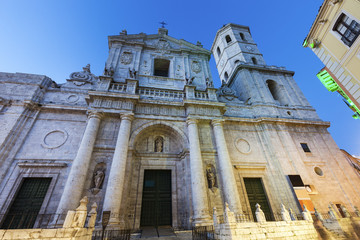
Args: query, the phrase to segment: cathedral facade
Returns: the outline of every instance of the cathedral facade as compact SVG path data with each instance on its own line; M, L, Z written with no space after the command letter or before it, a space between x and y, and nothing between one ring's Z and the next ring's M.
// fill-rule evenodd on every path
M235 24L227 24L217 32L211 50L204 49L200 43L194 44L168 36L168 29L160 28L157 34L129 34L125 31L115 36L109 36L109 54L103 75L95 76L88 65L81 71L72 73L64 84L57 84L46 76L20 73L0 73L0 212L2 228L11 227L17 215L63 214L76 208L81 198L87 196L90 203L97 202L99 212L110 212L109 226L138 230L144 226L171 226L175 229L184 230L197 226L214 224L214 207L220 216L228 208L236 218L256 221L256 210L259 203L267 221L277 221L283 205L297 216L306 208L311 212L327 212L329 205L340 215L357 211L356 206L360 206L360 179L343 155L327 130L331 124L320 119L293 79L294 72L281 67L267 65L252 37L248 27ZM214 87L209 65L211 53L214 57L222 84L219 89ZM96 224L101 227L101 213ZM39 227L35 220L30 227Z

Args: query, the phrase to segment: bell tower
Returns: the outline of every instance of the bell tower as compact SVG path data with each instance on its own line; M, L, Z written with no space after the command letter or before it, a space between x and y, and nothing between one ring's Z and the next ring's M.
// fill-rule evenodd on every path
M251 104L252 112L252 117L270 117L319 119L317 115L297 85L293 78L294 72L286 70L284 67L271 66L267 65L251 35L249 27L231 23L224 26L217 31L211 50L215 59L217 68L222 84L222 88L220 88L220 94L226 87L236 97L236 101L249 107Z
M257 65L266 65L265 61L256 44L253 40L250 31L249 27L235 24L227 24L217 32L214 42L211 49L213 53L221 80L227 83L232 72L238 64L243 63Z

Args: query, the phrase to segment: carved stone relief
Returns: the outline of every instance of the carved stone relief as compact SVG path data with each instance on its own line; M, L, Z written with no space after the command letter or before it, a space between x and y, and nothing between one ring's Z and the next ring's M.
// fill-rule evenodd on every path
M133 59L133 53L128 51L124 51L121 55L120 57L120 61L122 64L127 65L131 63Z
M196 73L200 73L201 71L201 66L199 62L197 61L192 61L191 66L192 71Z
M43 141L43 143L41 143L42 147L52 149L57 148L61 146L67 141L68 137L68 133L64 130L54 130L49 132L44 136Z
M79 72L74 72L70 74L68 81L72 82L77 86L82 86L88 83L92 83L96 81L97 79L97 77L91 73L90 68L90 64L87 64L84 68L83 66L83 71Z
M184 77L182 67L181 69L181 65L178 64L176 67L175 76L177 78L183 78Z
M149 60L144 60L143 63L140 68L141 72L141 74L146 75L150 75L150 65L148 61Z
M171 49L170 43L165 39L163 38L160 38L155 44L156 52L163 54L167 53L171 53L170 52L169 50Z
M226 83L223 82L222 85L219 90L219 95L224 97L225 98L230 101L234 99L236 97L235 93L236 94L234 90L228 87Z

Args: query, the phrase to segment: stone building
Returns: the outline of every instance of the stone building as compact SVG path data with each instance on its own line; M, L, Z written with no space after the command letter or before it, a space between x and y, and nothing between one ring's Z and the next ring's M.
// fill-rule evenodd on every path
M267 65L252 37L248 27L235 24L227 24L217 32L211 51L204 49L200 43L194 44L170 37L166 28L160 28L157 34L129 34L124 30L118 35L109 37L109 55L102 75L95 76L88 65L81 71L72 73L64 84L57 84L46 76L20 73L0 73L0 212L2 228L43 227L38 220L23 226L18 215L33 217L49 214L63 214L76 208L81 198L87 196L89 202L98 204L97 226L101 226L101 212L110 211L109 227L118 228L130 228L136 230L144 226L158 226L167 225L179 230L190 229L194 226L212 225L218 216L225 214L225 219L256 221L259 210L258 203L264 213L264 221L278 221L281 213L291 208L291 216L300 215L304 204L310 212L314 212L314 205L319 212L327 212L331 201L335 212L345 211L354 212L360 203L360 179L347 161L327 130L330 124L320 119L293 79L294 72L279 67ZM214 88L209 65L212 50L222 83L219 89Z

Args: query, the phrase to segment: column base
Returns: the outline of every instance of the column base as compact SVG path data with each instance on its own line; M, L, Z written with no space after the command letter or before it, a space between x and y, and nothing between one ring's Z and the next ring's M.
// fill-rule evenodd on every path
M121 217L110 217L109 222L106 229L110 230L111 228L112 230L119 229L126 229L126 225L124 219Z
M201 226L208 226L212 225L210 226L214 225L213 220L211 218L207 218L203 217L205 218L198 218L194 219L192 224L194 224L192 225L196 227Z

